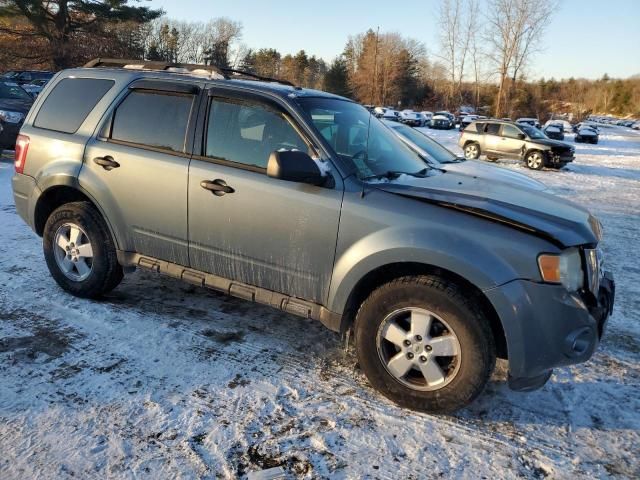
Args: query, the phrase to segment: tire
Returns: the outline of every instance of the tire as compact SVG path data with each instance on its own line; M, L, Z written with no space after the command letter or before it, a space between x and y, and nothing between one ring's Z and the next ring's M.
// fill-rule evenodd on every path
M498 160L498 157L490 156L488 156L486 157L488 161L495 162Z
M392 281L376 289L361 306L355 320L355 343L359 363L371 384L386 397L403 407L431 413L450 413L468 405L483 391L494 369L496 357L494 341L488 321L455 284L436 276L407 276ZM404 374L395 371L390 358L401 372L408 368ZM424 328L410 327L410 325L432 325ZM422 337L414 333L426 330ZM452 353L449 357L435 353ZM422 323L426 317L431 319L429 323ZM392 343L386 337L394 338Z
M60 287L73 295L84 298L97 298L114 289L123 279L123 271L117 260L115 244L104 220L98 211L88 202L73 202L61 206L52 213L45 224L43 239L43 249L46 262L51 274Z
M465 145L464 150L464 157L469 160L473 159L477 159L480 157L481 153L480 147L478 143L474 142L470 142Z
M528 152L525 158L525 162L527 167L533 170L542 170L545 164L543 151L536 150Z

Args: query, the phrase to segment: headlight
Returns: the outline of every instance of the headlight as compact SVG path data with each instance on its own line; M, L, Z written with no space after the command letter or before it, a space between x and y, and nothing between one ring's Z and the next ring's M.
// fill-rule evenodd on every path
M541 254L538 258L538 264L542 278L545 282L561 284L569 291L576 291L582 288L584 284L584 273L582 267L582 262L579 250L576 248L566 249L561 255L547 254Z
M16 124L21 122L24 118L24 114L17 112L10 111L4 110L0 110L0 120L9 123Z

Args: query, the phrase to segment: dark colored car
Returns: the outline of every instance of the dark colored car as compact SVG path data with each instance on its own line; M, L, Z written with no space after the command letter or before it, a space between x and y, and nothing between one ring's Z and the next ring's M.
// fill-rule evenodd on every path
M13 148L15 144L17 136L25 118L33 102L33 97L18 85L12 82L0 81L0 150Z
M29 84L36 80L40 80L43 79L48 81L54 76L54 72L46 71L30 70L26 71L19 70L15 71L10 71L3 74L1 78L3 80L9 80L16 83L20 85Z
M575 134L575 143L583 143L598 144L599 140L599 135L597 131L593 128L587 125L579 124L574 127Z
M543 131L547 137L554 140L558 140L563 141L565 137L564 134L564 128L563 124L559 123L549 123L543 130Z

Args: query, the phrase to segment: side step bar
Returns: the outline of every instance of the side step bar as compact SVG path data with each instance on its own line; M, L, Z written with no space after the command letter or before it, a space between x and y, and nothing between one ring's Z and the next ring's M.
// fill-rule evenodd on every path
M119 251L117 253L119 263L125 268L130 267L140 268L178 279L190 284L211 289L235 297L265 305L299 316L320 321L326 327L336 332L340 331L342 316L332 312L318 304L265 289L238 282L162 260L136 253Z

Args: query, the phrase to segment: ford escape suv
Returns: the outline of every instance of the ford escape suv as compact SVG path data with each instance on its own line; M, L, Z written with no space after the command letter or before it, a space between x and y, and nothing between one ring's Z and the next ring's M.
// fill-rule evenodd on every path
M43 240L44 257L53 278L64 290L81 297L96 298L117 287L126 272L146 269L321 322L330 329L345 334L352 332L359 364L373 386L401 406L432 412L451 412L468 404L484 389L498 357L509 359L509 385L518 391L542 387L555 367L587 361L598 345L614 303L614 279L603 269L600 223L583 208L543 192L434 169L362 106L338 96L210 67L173 65L156 62L97 60L82 68L60 72L45 88L28 115L17 142L13 188L17 212Z
M542 131L525 123L517 124L507 121L488 120L475 122L469 125L461 134L458 142L467 159L478 159L482 153L490 160L495 160L499 158L517 158L523 160L529 169L540 170L544 167L559 169L574 160L575 148L569 144L548 138Z

